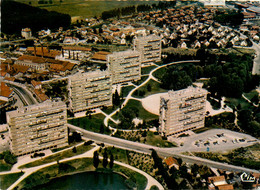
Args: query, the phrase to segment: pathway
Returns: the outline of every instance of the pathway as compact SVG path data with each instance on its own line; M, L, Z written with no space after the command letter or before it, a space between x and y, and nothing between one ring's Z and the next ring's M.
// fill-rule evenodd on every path
M153 76L153 73L159 69L163 68L164 67L176 64L187 63L191 63L191 62L195 63L199 63L201 61L197 60L188 60L186 61L181 61L173 62L159 66L150 71L149 76L144 82L139 85L135 85L135 88L131 90L127 96L122 104L121 108L122 110L124 106L125 107L129 100L130 99L135 99L132 96L132 95L136 90L145 85L149 82L150 79L152 79L158 82L159 82L158 79ZM119 107L118 109L114 110L111 114L107 115L104 120L104 125L107 126L108 126L108 121L116 112L120 111Z
M27 177L31 175L32 173L36 172L41 169L57 164L56 160L55 162L54 160L53 162L29 168L22 169L18 169L18 166L23 165L25 163L20 163L10 171L5 172L1 172L0 175L2 175L14 173L18 173L22 171L25 173L14 183L7 189L10 190L11 190L15 188L21 182ZM149 189L154 185L156 185L160 190L164 189L162 185L155 179L146 173L141 170L138 169L127 164L116 161L114 161L115 164L122 165L120 166L126 167L143 175L147 178L147 185L145 189ZM91 158L93 157L93 153L99 149L100 148L99 146L95 146L95 147L88 151L82 154L60 160L59 163L61 163L77 159L86 158ZM101 159L103 158L101 157L100 157ZM36 160L31 160L34 161Z

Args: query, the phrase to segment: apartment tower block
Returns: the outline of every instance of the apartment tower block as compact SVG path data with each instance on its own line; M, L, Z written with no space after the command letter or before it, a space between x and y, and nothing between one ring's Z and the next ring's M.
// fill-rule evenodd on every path
M135 51L139 51L141 54L141 62L144 64L148 64L153 62L157 62L161 61L161 39L159 36L153 35L148 35L150 36L146 36L136 37L134 40L134 49Z
M11 142L11 150L14 154L18 156L28 154L47 149L52 148L57 148L62 147L68 145L67 115L66 104L58 99L54 100L55 101L48 100L43 103L28 106L16 109L18 110L6 112L7 122L9 126L9 130Z
M112 78L112 83L114 84L131 81L136 81L141 79L141 56L139 52L130 50L126 50L128 51L115 52L107 56L109 70L111 74Z
M103 106L112 106L112 87L111 76L109 72L107 71L103 71L97 70L97 71L82 73L77 73L68 77L68 86L70 106L70 109L75 113Z
M191 86L185 89L176 91L169 91L168 94L161 96L160 101L160 111L159 122L160 124L159 131L161 134L166 136L178 134L186 131L200 128L204 127L204 123L206 108L206 100L207 90L197 87L193 87Z

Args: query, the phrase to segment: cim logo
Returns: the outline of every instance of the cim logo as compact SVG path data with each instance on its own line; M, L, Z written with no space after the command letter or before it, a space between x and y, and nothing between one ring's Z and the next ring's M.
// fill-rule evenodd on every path
M244 172L240 177L242 182L255 182L255 177L251 175Z

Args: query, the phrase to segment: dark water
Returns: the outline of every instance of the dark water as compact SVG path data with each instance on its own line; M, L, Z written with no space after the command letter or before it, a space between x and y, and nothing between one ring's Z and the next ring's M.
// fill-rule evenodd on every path
M98 189L99 190L127 190L129 189L124 182L125 182L125 178L122 176L118 174L114 173L110 173L90 172L86 172L82 173L66 176L59 178L51 180L50 182L36 189L39 190L57 190L55 189L64 190L82 190L80 189L94 190Z

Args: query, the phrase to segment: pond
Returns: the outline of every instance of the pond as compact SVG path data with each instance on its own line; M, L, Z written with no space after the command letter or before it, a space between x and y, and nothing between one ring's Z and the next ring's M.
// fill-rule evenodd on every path
M36 188L39 190L46 190L55 189L64 190L71 189L69 190L78 189L76 190L84 189L93 190L98 189L100 190L105 189L118 189L122 190L129 189L127 185L125 183L126 178L116 173L111 173L91 172L83 172L85 173L80 173L72 175L64 176L59 178L53 179L49 182Z

